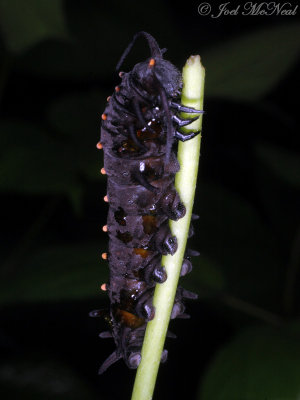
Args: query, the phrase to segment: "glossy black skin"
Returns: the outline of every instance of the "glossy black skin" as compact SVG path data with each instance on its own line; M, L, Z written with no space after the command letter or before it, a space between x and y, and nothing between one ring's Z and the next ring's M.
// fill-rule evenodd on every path
M183 107L175 101L180 93L182 86L181 74L174 65L162 58L162 54L155 41L148 33L140 32L146 37L155 56L135 65L132 71L127 73L120 73L121 83L110 98L102 116L101 142L104 152L104 166L108 179L107 194L110 208L108 220L110 277L107 287L110 300L110 319L111 331L101 337L113 337L116 344L116 350L101 366L99 373L103 373L110 365L122 357L129 368L136 368L141 360L140 353L147 321L154 318L155 312L152 301L155 284L164 282L167 278L166 273L161 263L162 254L174 254L177 249L177 241L170 231L167 219L177 220L185 215L185 209L174 186L174 178L179 166L173 146L177 138L185 141L199 133L197 132L187 135L177 131L178 127L189 123L198 117L186 121L181 119L176 115ZM183 297L192 297L180 287L177 291L171 318L184 317ZM186 259L183 264L182 275L191 271L191 263ZM162 361L166 360L167 352L163 351ZM184 111L200 113L186 107Z
M181 119L176 115L172 106L172 102L181 94L182 84L181 74L177 68L167 60L161 59L155 60L155 64L152 68L149 65L151 58L144 62L137 64L131 72L120 74L122 81L110 98L103 114L107 118L102 121L101 142L104 148L114 148L119 145L121 140L125 137L130 137L135 141L131 134L132 130L142 129L146 123L154 119L162 122L166 131L168 114L175 122L173 125L173 139L178 138L184 141L185 136L188 140L200 132L193 132L188 135L183 134L177 130L178 127L187 125L199 117L189 120L185 120ZM141 152L146 152L147 148L140 147ZM166 143L170 148L173 143ZM152 153L157 153L156 147ZM167 99L164 103L164 95ZM197 110L189 109L194 112ZM139 145L138 141L134 142ZM143 113L142 109L146 109Z
M121 82L117 89L112 95L103 113L108 117L102 123L101 142L105 148L110 147L115 148L124 137L130 137L130 129L141 129L145 126L145 122L154 118L158 120L164 120L164 113L161 107L161 100L159 96L159 89L157 81L154 77L152 69L148 67L150 59L148 61L137 64L131 72L121 74ZM170 63L164 60L159 60L158 65L165 64L169 67L162 69L159 72L171 70L173 75L176 75L176 85L171 85L169 79L164 86L168 89L170 99L173 99L173 94L178 95L181 84L179 71L175 74L173 69L170 68ZM142 113L142 109L146 107L146 112ZM109 135L105 135L105 130Z

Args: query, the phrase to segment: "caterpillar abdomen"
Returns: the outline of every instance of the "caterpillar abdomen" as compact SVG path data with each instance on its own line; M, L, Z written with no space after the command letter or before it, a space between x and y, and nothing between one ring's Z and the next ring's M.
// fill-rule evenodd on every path
M100 335L102 337L113 337L116 344L116 350L101 366L99 373L103 372L114 362L122 357L130 368L137 368L141 358L140 353L147 321L154 318L155 312L152 301L155 284L164 282L167 278L166 272L161 263L162 255L175 253L177 249L177 241L170 231L168 219L178 220L185 215L185 208L174 186L175 173L180 171L174 148L177 139L186 141L200 132L193 132L185 135L178 129L198 118L183 120L175 114L180 111L198 113L203 112L183 106L175 101L182 88L181 74L170 62L163 59L162 52L154 38L145 32L139 32L125 51L118 66L123 62L137 37L143 36L147 39L151 52L151 58L144 62L137 64L130 73L120 73L121 81L108 101L107 107L102 115L101 142L104 152L104 170L108 177L107 198L109 205L107 228L109 239L108 259L110 271L109 281L106 287L110 300L109 318L111 330ZM194 298L193 294L179 287L177 291L171 318L185 317L184 311L183 298ZM185 259L182 268L182 276L192 269L190 261ZM167 351L163 350L162 361L167 359ZM90 314L96 316L104 313L95 311Z

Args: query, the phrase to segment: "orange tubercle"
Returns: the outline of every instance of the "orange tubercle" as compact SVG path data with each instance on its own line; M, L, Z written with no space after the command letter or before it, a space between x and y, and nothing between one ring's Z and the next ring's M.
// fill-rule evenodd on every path
M107 118L107 116L104 112L101 116L102 120L104 120L104 122Z
M102 291L107 291L107 285L108 284L104 283L103 284L102 283L100 287Z
M115 89L116 92L119 92L120 91L120 87L118 86L116 86Z
M107 253L102 253L101 257L102 257L103 260L107 260Z
M104 201L107 202L108 202L108 196L106 196L108 195L104 196Z
M96 145L97 149L102 149L103 147L101 143L99 141Z
M156 62L155 63L155 59L151 58L149 62L148 67L150 68L154 66Z
M101 174L105 175L106 174L106 170L103 168L101 168L101 172L100 170Z
M107 98L107 102L109 102L111 98L111 96L108 96Z
M102 228L103 231L106 232L108 231L108 226L106 225L105 224Z

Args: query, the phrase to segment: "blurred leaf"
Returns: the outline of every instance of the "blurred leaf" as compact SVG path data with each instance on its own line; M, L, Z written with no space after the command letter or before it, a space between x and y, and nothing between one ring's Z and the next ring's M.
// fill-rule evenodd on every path
M62 143L56 142L41 129L30 124L17 122L2 122L0 125L1 134L0 165L0 191L8 191L17 193L52 194L54 193L67 194L72 201L75 208L77 208L81 194L81 186L74 176L72 163L68 162L68 153Z
M281 179L290 184L299 188L300 184L300 161L299 156L289 151L275 146L259 145L257 148L257 155L266 166L276 175Z
M75 156L72 148L67 141L60 140L56 138L55 140L39 127L23 122L2 122L0 125L1 134L0 163L0 191L6 191L18 193L43 194L66 194L70 199L75 209L78 210L80 204L82 189L82 185L78 178L78 165L74 162Z
M256 160L253 171L256 184L255 188L255 192L265 216L267 220L272 221L273 229L277 235L281 254L286 255L283 263L285 267L282 273L286 274L286 267L290 265L291 259L292 243L298 228L299 221L297 217L299 214L299 197L296 191L299 187L299 162L296 157L296 152L271 144L263 143L259 143L255 149Z
M300 347L299 336L294 335L288 331L278 330L278 331L265 328L251 328L238 335L234 340L218 353L212 363L200 388L198 400L257 400L261 399L276 400L297 400L300 396Z
M100 289L100 285L108 279L108 274L107 263L102 261L100 256L101 252L99 245L69 245L71 246L52 247L39 250L31 256L29 260L24 260L22 267L13 279L9 281L2 280L0 284L0 303L11 303L41 301L52 301L54 300L86 298L104 294Z
M98 134L97 139L98 139L101 120L102 109L106 106L106 98L108 94L97 91L90 91L88 92L73 94L65 96L59 99L47 111L49 121L51 122L54 128L61 132L66 133L72 137L77 136L82 140L87 132L91 131Z
M50 38L67 38L62 7L62 0L27 0L24 2L17 0L0 0L0 26L3 33L6 45L12 52L21 52L41 41Z
M222 269L208 257L201 255L202 256L193 259L193 268L192 272L185 277L183 277L181 282L184 286L184 287L197 293L202 296L204 293L211 294L211 292L219 291L225 288L225 278Z
M279 81L293 64L299 55L300 45L300 27L298 23L286 25L281 25L256 31L232 40L201 54L204 65L207 71L206 84L206 89L207 95L224 97L233 99L244 100L255 100L262 97L279 82Z
M35 354L31 352L23 357L13 358L7 361L2 359L0 365L0 380L2 399L15 399L19 398L31 400L53 400L51 399L76 400L87 399L91 400L96 398L89 386L85 381L67 366L63 364L60 360L56 360L48 354Z
M219 267L221 275L226 283L226 289L234 295L248 301L268 307L276 304L279 288L281 284L280 272L281 262L279 255L279 247L272 232L260 219L255 209L242 198L217 186L200 183L199 188L200 209L194 211L201 216L199 222L195 224L197 235L192 247L197 248L201 254L199 258L199 268L201 268L201 257L206 257Z
M143 20L143 30L153 32L153 21L155 21L155 36L163 47L174 43L174 50L183 45L182 39L171 15L168 5L158 0L152 0L150 4L143 2L136 2L128 13L128 3L112 0L108 2L76 0L78 1L66 1L65 5L66 17L68 21L68 26L73 39L72 43L60 43L56 41L48 41L37 46L23 56L17 67L34 73L38 75L44 75L60 77L66 79L80 79L85 78L89 80L95 79L118 78L115 69L118 60L136 32L137 21ZM149 51L143 39L139 39L133 51L129 56L125 67L131 69L134 64L139 61L142 53L143 59L149 56ZM164 29L167 24L168 29Z
M79 171L90 179L99 179L99 171L102 165L101 162L102 153L96 150L96 145L100 136L100 116L104 108L107 95L101 92L93 91L66 96L60 99L50 107L47 113L49 122L55 130L64 134L68 137L73 156L73 162L76 164Z

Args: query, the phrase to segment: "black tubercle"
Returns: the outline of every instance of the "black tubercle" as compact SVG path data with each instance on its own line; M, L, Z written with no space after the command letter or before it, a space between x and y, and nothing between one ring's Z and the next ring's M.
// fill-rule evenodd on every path
M104 362L99 370L100 374L122 357L129 368L137 368L141 360L141 350L147 322L155 317L155 310L152 302L155 284L165 282L167 278L166 270L162 264L162 254L175 254L177 247L177 239L170 231L168 219L177 220L185 216L186 210L174 186L175 175L180 168L176 155L177 139L183 141L189 140L201 132L182 133L179 129L195 121L202 112L182 105L176 100L182 89L182 81L180 71L172 64L163 58L165 49L161 50L156 41L149 33L141 31L135 35L118 62L118 71L139 37L146 39L150 50L150 58L135 65L131 71L120 73L121 83L110 97L102 116L100 143L104 151L104 168L108 177L107 188L109 207L107 230L109 237L108 257L110 274L106 287L110 301L110 311L96 310L89 314L93 317L103 316L108 323L110 329L100 334L101 338L113 338L117 348ZM179 287L176 294L171 318L187 318L183 298L195 298L195 295ZM188 258L183 261L181 272L182 277L193 269ZM193 114L189 120L176 114L182 112ZM167 350L163 350L161 362L165 362L167 358ZM168 337L175 336L169 332ZM194 251L187 255L195 255Z

